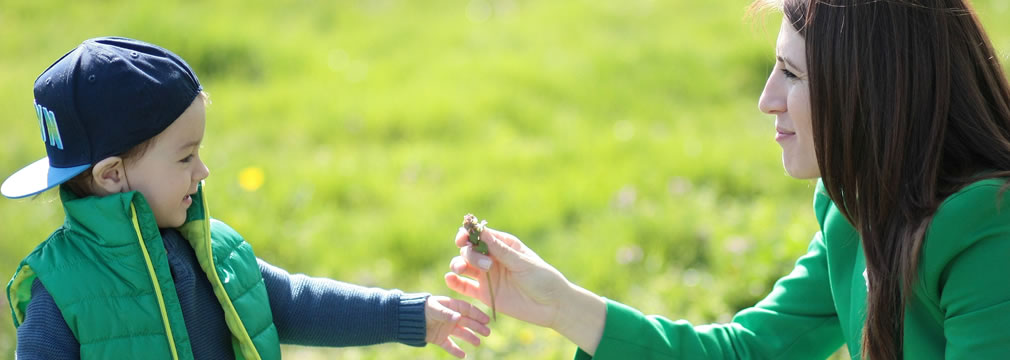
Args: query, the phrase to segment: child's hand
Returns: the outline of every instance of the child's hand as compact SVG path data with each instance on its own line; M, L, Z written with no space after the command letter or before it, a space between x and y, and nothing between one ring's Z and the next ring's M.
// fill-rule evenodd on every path
M438 345L454 356L461 358L465 358L465 353L449 336L460 338L476 346L480 344L480 338L476 336L475 332L486 337L490 334L490 330L486 325L490 320L486 314L466 301L454 299L443 296L429 296L425 306L426 330L426 342Z

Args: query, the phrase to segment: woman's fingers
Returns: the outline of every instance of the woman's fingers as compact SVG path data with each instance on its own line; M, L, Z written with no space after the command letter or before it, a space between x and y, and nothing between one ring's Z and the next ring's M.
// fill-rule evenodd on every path
M486 228L482 235L482 240L487 242L489 252L499 263L512 270L521 269L532 264L534 260L538 259L534 253L524 246L520 240L513 235L488 228ZM471 262L479 267L483 268L482 264ZM467 261L472 261L468 257Z
M514 235L487 227L484 230L481 234L481 240L486 241L492 237L494 237L503 242L504 246L511 248L518 251L522 252L525 247L521 241L516 237ZM456 235L454 239L455 244L460 247L471 245L469 241L469 233L463 227L459 227Z
M468 263L486 271L497 261L510 270L518 270L523 269L542 261L534 252L527 247L514 235L485 227L480 236L482 242L487 243L489 253L486 255L463 249L467 249L473 246L469 241L469 234L464 228L460 227L454 240L457 246L461 248L461 254Z
M476 266L481 270L485 271L489 271L494 262L491 257L480 253L476 251L474 251L473 246L467 246L460 248L460 256L468 263L472 266Z
M469 235L467 231L462 227L460 227L457 233L455 238L455 242L458 247L463 247L469 245Z
M513 235L505 232L490 228L486 228L484 233L482 233L482 237L486 234L493 237L498 240L502 242L502 244L514 250L521 252L524 247L523 243L519 239Z
M445 281L447 286L454 291L466 296L484 301L485 295L478 283L472 279L466 278L450 272L445 274Z
M461 256L457 256L452 259L450 263L450 268L454 273L476 279L478 279L481 274L481 270L477 269L476 267L472 266Z

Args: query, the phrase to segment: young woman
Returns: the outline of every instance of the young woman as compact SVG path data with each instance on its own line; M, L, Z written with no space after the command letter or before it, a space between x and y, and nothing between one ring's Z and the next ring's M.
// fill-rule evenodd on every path
M472 251L463 230L455 237L462 254L453 260L445 281L452 289L490 304L484 272L489 271L497 310L525 321L553 328L580 346L579 358L749 358L802 359L825 358L844 343L854 357L875 359L1007 358L1010 354L1010 282L1004 275L1010 273L1010 193L1006 192L1010 170L1010 87L991 43L966 0L784 0L776 4L785 15L777 43L775 64L758 105L763 112L775 115L776 140L783 148L783 166L792 177L819 180L813 199L820 230L792 273L778 281L770 294L753 307L740 311L729 324L697 326L642 313L576 286L513 236L487 228L480 238L489 243L490 257Z

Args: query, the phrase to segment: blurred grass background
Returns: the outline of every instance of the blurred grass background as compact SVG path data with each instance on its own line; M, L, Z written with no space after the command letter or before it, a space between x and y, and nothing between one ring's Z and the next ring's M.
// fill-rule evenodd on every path
M451 240L464 213L473 212L497 228L514 233L574 281L599 294L653 313L698 324L728 321L735 312L758 301L803 252L817 225L810 208L812 183L791 179L783 172L770 118L756 110L756 101L771 67L779 14L757 22L744 20L747 0L695 1L624 0L559 2L518 0L182 1L0 1L0 106L4 130L0 134L0 172L5 176L44 155L32 106L32 82L51 62L86 38L107 35L134 37L172 49L193 65L211 97L203 157L211 169L207 194L213 215L231 224L253 244L259 256L286 269L364 285L452 295L441 280L457 250ZM62 211L53 192L36 200L0 201L0 269L11 275L19 261L62 221ZM463 345L473 359L553 359L570 357L576 348L551 331L502 318L480 348ZM285 346L286 358L449 359L435 346L419 349L390 344L338 350ZM1004 62L1010 49L1010 0L974 1ZM7 310L0 312L0 357L13 358L16 335Z

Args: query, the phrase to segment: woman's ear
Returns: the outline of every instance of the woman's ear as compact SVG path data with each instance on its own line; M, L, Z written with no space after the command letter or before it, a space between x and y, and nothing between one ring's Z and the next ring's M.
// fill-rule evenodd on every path
M92 169L93 182L97 195L102 196L106 196L111 194L124 192L128 191L128 184L126 179L125 166L123 159L117 156L112 156L99 161Z

